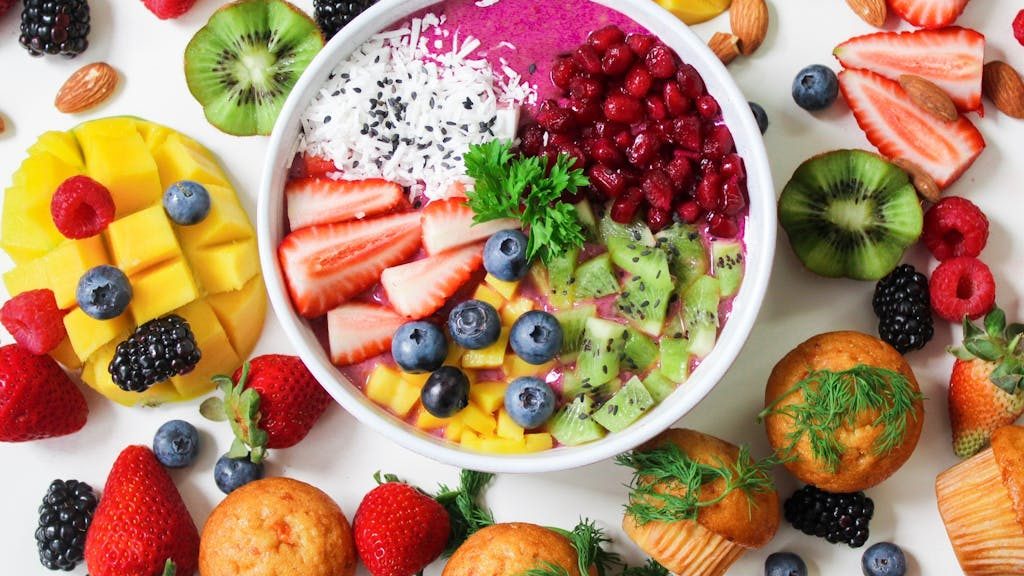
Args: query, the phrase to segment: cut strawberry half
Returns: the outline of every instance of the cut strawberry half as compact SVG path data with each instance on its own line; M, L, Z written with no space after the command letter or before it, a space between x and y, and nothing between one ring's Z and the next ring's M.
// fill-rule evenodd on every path
M412 257L420 247L420 215L414 211L369 220L312 226L291 233L280 243L278 255L293 303L300 315L308 318L317 317L367 289L379 280L382 271Z
M360 219L394 209L402 203L405 193L400 185L381 179L374 179L351 181L337 181L322 176L292 180L286 185L287 209L291 230L296 230L313 225Z
M390 349L392 338L397 329L408 320L387 307L372 303L358 302L348 302L330 311L327 316L330 350L332 362L337 365L342 366L354 364L383 353Z
M937 119L917 106L898 83L867 70L844 70L839 76L841 90L857 121L871 143L876 146L883 156L891 159L904 158L922 167L944 189L961 176L986 146L983 137L970 121L963 117L950 124Z
M970 0L888 0L889 7L901 18L914 26L931 29L945 27L954 23L964 10Z
M473 222L474 212L465 203L464 198L449 198L429 203L423 210L423 246L429 254L437 254L449 249L479 241L488 237L501 230L520 227L518 220L508 219L495 220L477 224Z
M985 37L976 31L958 27L937 30L922 30L910 32L881 32L852 38L836 47L833 53L844 68L867 69L897 81L901 75L910 74L929 80L947 92L961 111L982 110L982 79L984 60Z
M403 265L389 268L382 273L381 280L390 303L397 312L409 318L417 319L429 316L444 306L445 302L459 290L482 265L483 253L483 242L448 251Z
M302 156L304 175L310 177L323 176L329 173L339 171L333 161L322 157L308 154Z

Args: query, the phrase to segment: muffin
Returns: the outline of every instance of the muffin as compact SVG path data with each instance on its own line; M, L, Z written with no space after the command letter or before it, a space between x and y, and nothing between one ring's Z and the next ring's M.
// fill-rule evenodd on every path
M232 492L214 510L207 521L201 537L199 563L201 576L276 576L284 574L307 576L352 576L355 572L357 557L349 524L341 509L330 497L313 486L289 478L270 478L252 482Z
M828 492L841 493L857 492L879 484L898 470L909 458L916 447L923 424L923 397L910 366L894 348L878 338L857 332L846 331L821 334L804 342L780 360L771 373L765 393L765 409L760 416L764 421L770 443L789 471L801 480Z
M771 461L754 462L746 449L693 430L670 429L633 452L619 457L619 463L634 468L633 489L622 526L626 534L646 553L673 573L688 576L714 576L724 574L747 550L762 547L774 537L780 522L779 499L769 475ZM686 475L651 475L667 469L686 471ZM727 490L727 478L734 487ZM697 494L695 498L686 498L687 494Z
M1024 427L1008 426L995 431L988 449L940 474L936 482L939 510L960 565L966 576L1003 576L1024 574Z
M544 567L548 563L563 568L568 576L580 576L577 552L565 536L544 527L526 523L504 523L493 525L478 531L468 538L451 557L442 572L442 576L520 576L527 571ZM596 572L591 568L591 574Z

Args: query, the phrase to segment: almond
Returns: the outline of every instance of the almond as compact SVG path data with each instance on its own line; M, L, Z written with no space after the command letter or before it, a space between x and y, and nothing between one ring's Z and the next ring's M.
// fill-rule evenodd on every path
M0 115L0 134L2 134L6 131L6 126L5 121L2 115Z
M888 14L888 8L885 0L846 0L851 9L863 20L869 24L877 28L882 28L886 21Z
M769 23L769 11L765 0L733 0L730 10L730 23L733 34L740 39L740 50L743 55L749 55L755 52L765 39L767 35Z
M1013 67L1003 61L994 61L984 65L983 80L983 93L992 100L998 109L1006 115L1019 119L1024 119L1024 82L1021 77Z
M739 44L740 40L738 36L723 32L716 32L708 42L709 47L722 62L723 64L727 65L737 57L740 53Z
M922 168L914 162L904 158L897 158L891 162L906 172L907 172L911 179L913 185L920 196L929 202L936 203L941 199L941 190L931 176Z
M97 106L111 96L115 90L119 80L117 72L112 67L105 63L99 62L84 66L71 75L58 92L55 101L56 108L63 113L78 113Z
M932 82L915 75L904 74L899 77L899 82L910 98L918 107L945 122L954 122L959 118L959 114L952 100L946 92Z

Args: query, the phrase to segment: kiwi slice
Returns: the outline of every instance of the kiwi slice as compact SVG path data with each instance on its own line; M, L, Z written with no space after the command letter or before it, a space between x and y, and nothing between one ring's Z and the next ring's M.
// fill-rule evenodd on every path
M659 232L656 236L656 245L667 253L669 260L670 271L676 279L677 289L680 295L698 278L708 273L710 266L706 249L699 233L693 225L675 224Z
M637 330L630 328L627 331L623 352L622 368L635 372L644 372L657 360L659 352L658 345L648 336Z
M560 353L560 359L564 362L568 361L570 357L579 351L582 345L585 325L587 320L597 316L596 305L586 305L575 308L554 313L562 329L563 337Z
M737 292L744 276L745 262L742 245L739 241L731 240L717 240L712 245L712 256L714 276L719 279L722 299L734 296Z
M668 378L658 370L652 370L643 380L643 384L650 394L656 403L660 403L670 396L674 392L677 387L677 383Z
M635 375L618 391L593 414L593 420L611 432L620 432L635 422L649 410L655 403L654 398Z
M613 271L609 254L605 253L595 257L581 264L575 273L577 280L575 294L578 299L599 298L620 292L619 282Z
M583 336L583 340L577 362L577 372L585 385L589 384L591 388L596 388L618 377L621 359L626 339L627 327L618 323L598 318L590 318L586 320Z
M547 264L548 286L549 290L547 294L550 304L557 309L572 308L576 298L576 268L580 250L574 247L557 256L553 256Z
M208 122L226 133L241 136L270 134L286 98L303 72L325 43L314 21L298 8L283 0L242 0L226 5L213 14L208 23L195 34L185 50L185 73L189 90L202 106Z
M906 172L875 154L860 150L838 150L809 159L800 166L782 192L779 202L779 217L796 255L809 270L825 277L845 277L861 280L879 280L899 264L906 249L918 240L922 230L923 220L922 209L914 188Z
M580 395L575 398L555 414L549 424L549 433L563 445L574 446L598 440L606 434L605 429L593 419L594 405L593 399L585 395Z

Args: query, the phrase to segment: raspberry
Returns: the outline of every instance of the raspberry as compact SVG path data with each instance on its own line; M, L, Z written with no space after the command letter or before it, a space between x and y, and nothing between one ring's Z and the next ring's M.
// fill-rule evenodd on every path
M987 218L977 206L968 200L958 197L946 197L925 213L922 239L929 250L940 262L959 256L977 257L985 247L989 233L989 222Z
M63 322L64 313L58 308L53 291L47 289L25 291L5 303L0 310L0 322L11 334L16 342L33 354L40 355L47 353L56 348L66 338L66 331Z
M941 263L932 274L929 286L931 305L936 314L950 322L959 322L966 316L972 319L976 319L984 315L992 309L995 303L995 284L993 276L987 265L974 257L955 257Z
M1014 36L1021 45L1024 45L1024 10L1021 10L1014 19L1013 24L1013 28Z
M51 200L50 211L57 229L67 238L78 239L90 237L102 232L113 219L115 214L115 206L112 198L106 187L86 176L75 176L66 180L58 187Z

